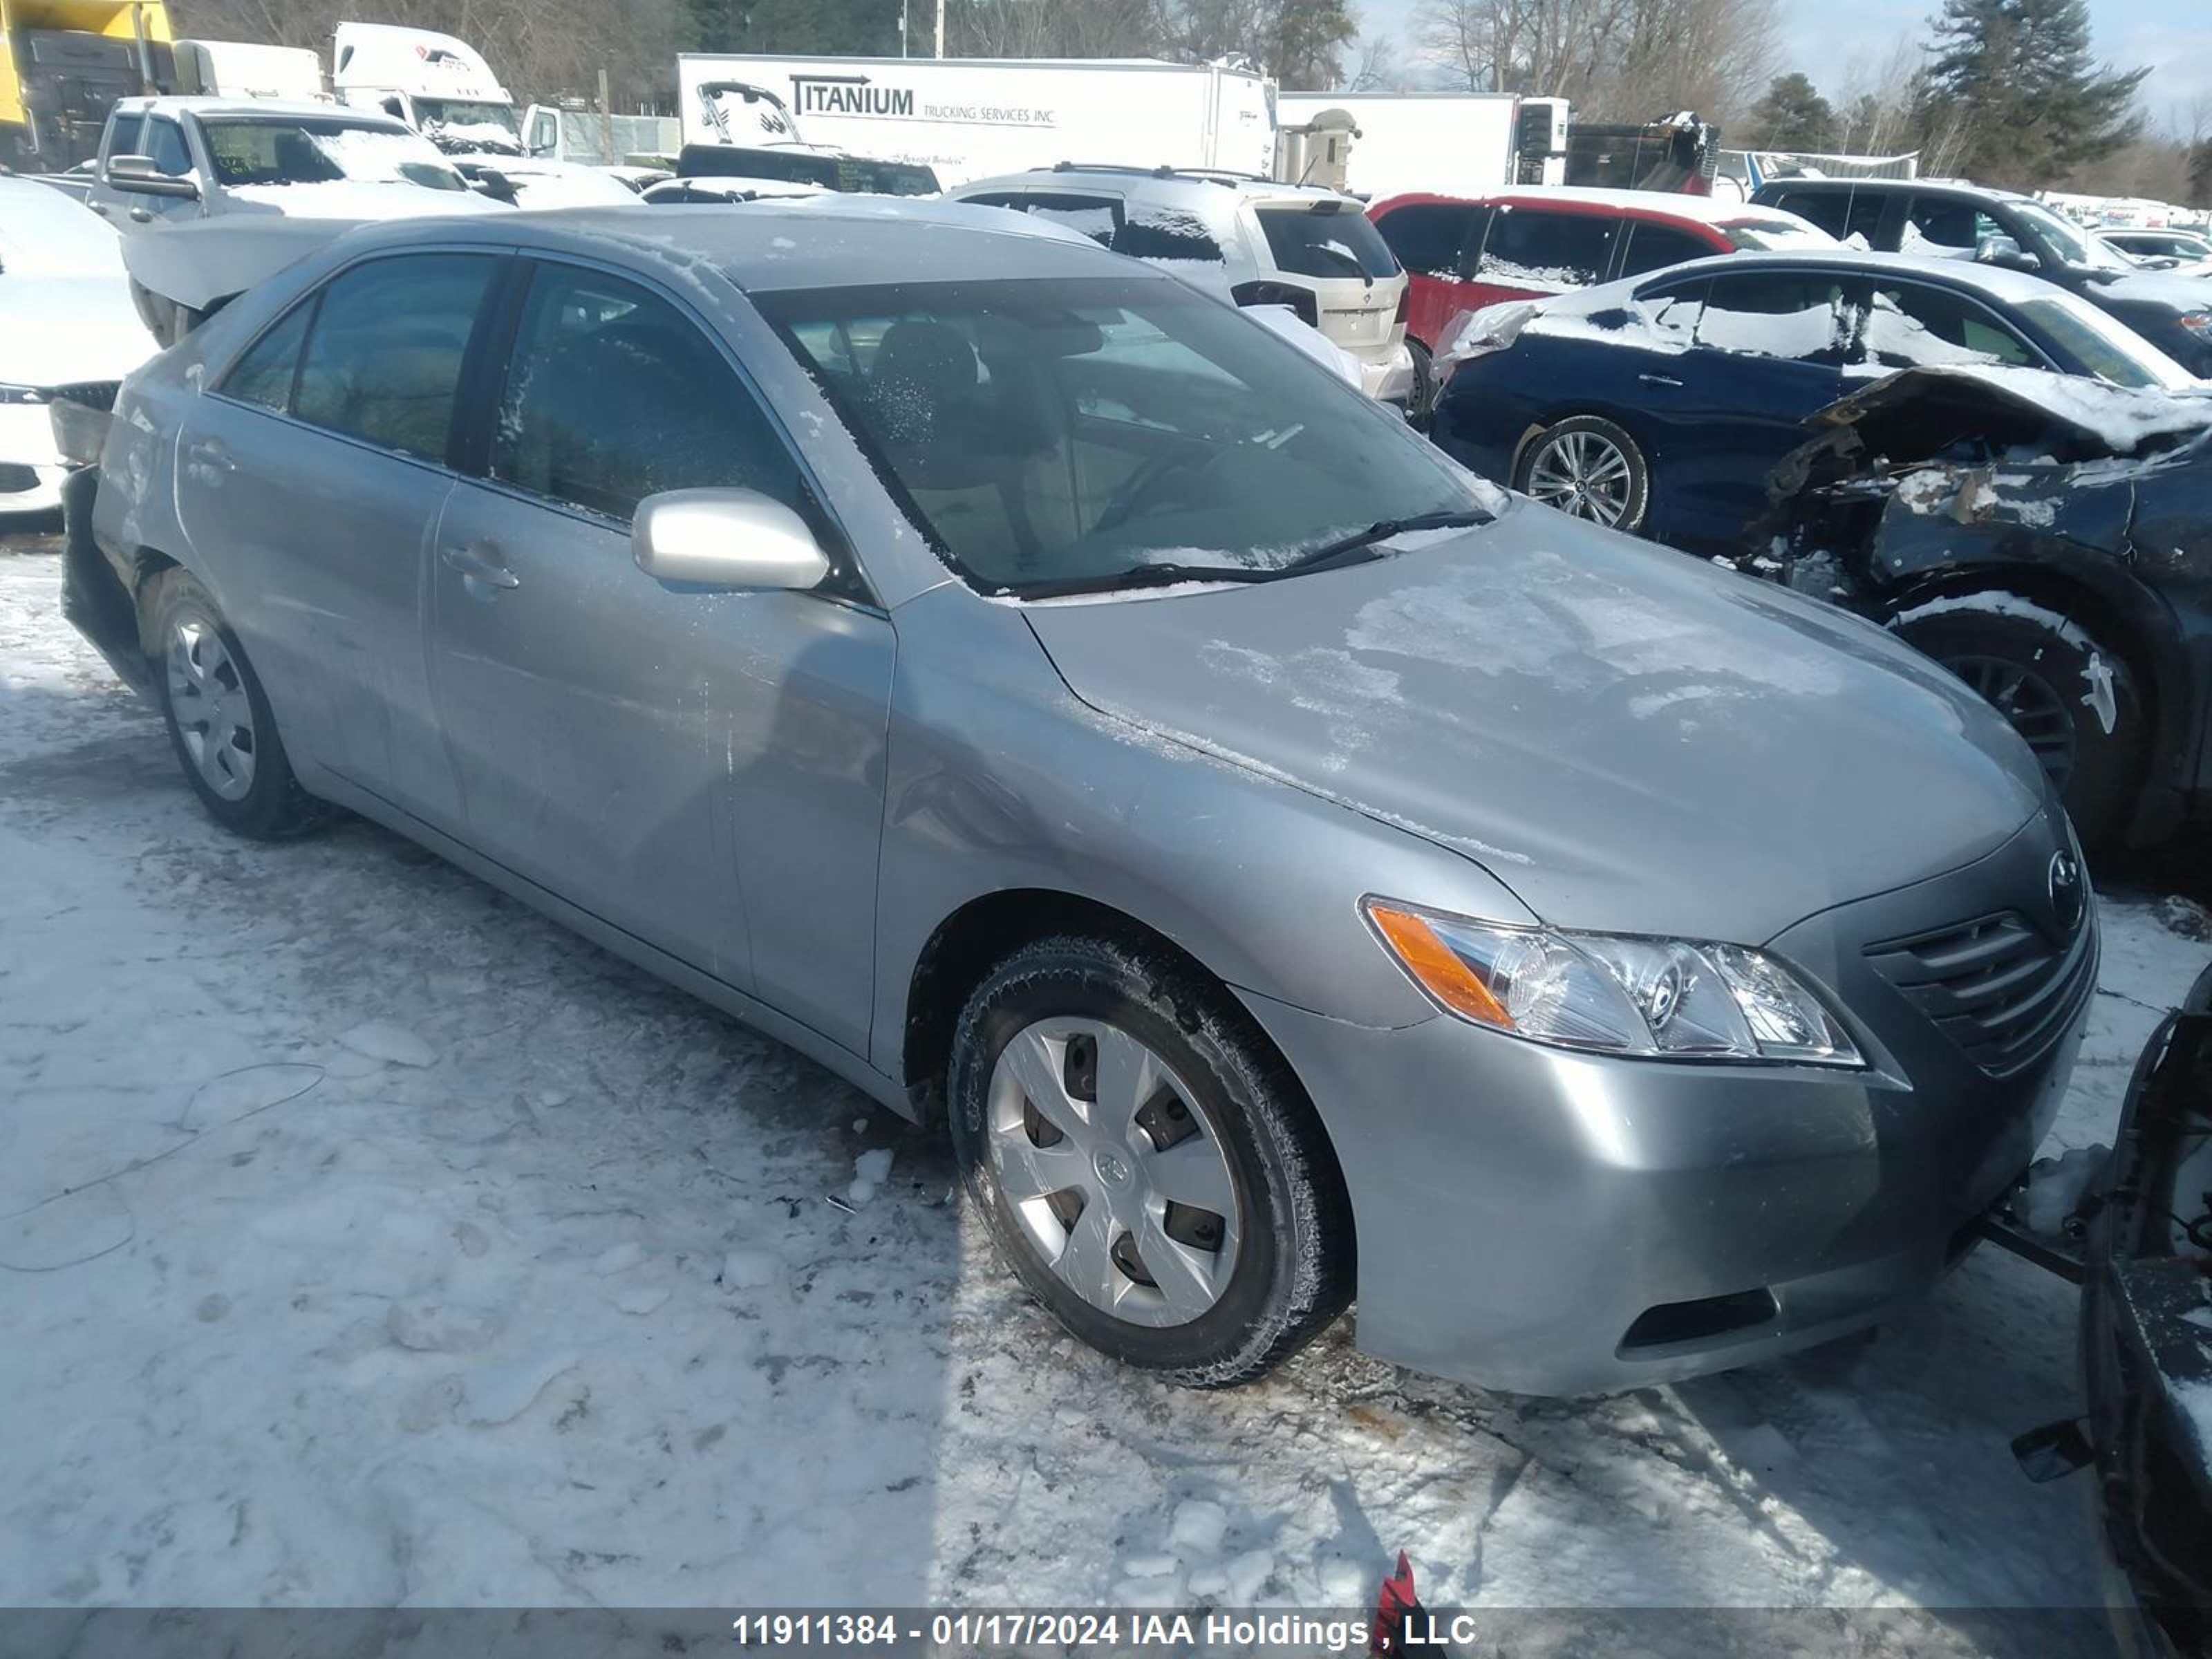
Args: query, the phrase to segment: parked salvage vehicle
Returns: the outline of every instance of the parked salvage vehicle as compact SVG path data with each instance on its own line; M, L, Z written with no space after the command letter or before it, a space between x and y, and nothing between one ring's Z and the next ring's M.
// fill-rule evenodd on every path
M2099 932L2067 826L2031 753L1992 708L1918 653L1831 607L1531 506L1475 479L1354 389L1186 282L1088 244L960 207L825 198L795 206L520 215L356 229L244 294L126 383L102 459L91 531L68 550L78 625L161 709L186 782L217 822L254 837L298 834L331 802L376 819L805 1053L896 1111L946 1121L970 1201L1024 1285L1086 1342L1184 1384L1258 1376L1357 1299L1361 1344L1404 1364L1495 1387L1553 1393L1630 1387L1766 1358L1866 1327L1933 1285L2033 1154L2063 1097L2096 973Z
M1507 301L1561 294L1638 276L1719 252L1834 247L1837 239L1790 213L1657 191L1522 186L1457 197L1423 193L1394 196L1370 207L1368 215L1408 275L1410 291L1407 337L1422 384L1417 412L1425 412L1435 401L1435 350L1455 322L1466 313Z
M2212 1645L2212 969L2207 969L2147 1042L2129 1084L2112 1145L2039 1162L2031 1176L2050 1176L2058 1190L2042 1206L2044 1229L2026 1224L2033 1185L1990 1226L1990 1237L2081 1286L2081 1341L2087 1415L2050 1423L2015 1437L2012 1448L2027 1475L2039 1483L2092 1470L2113 1593L2107 1595L2118 1651L2135 1659L2202 1659Z
M1818 435L1778 468L1770 484L1771 514L1751 528L1741 564L1877 618L1956 672L2007 714L2039 757L2086 842L2155 842L2212 808L2212 755L2204 746L2212 665L2212 388L2179 394L2133 390L2027 370L1953 366L1911 370L1860 390L1814 417Z
M49 512L59 507L68 461L58 445L54 413L104 410L124 376L157 349L134 311L114 233L78 203L32 179L0 175L0 515Z
M1474 313L1445 352L1449 376L1433 423L1436 441L1474 469L1571 514L1693 550L1732 554L1743 548L1746 521L1762 509L1769 471L1804 440L1803 421L1860 383L1907 367L1952 363L2016 364L2136 386L2185 387L2196 383L2185 370L2098 309L2038 279L1954 261L1837 252L1827 253L1744 253L1682 264L1643 280Z
M2086 229L2033 198L1959 181L1928 179L1793 178L1764 184L1753 194L1753 204L1796 213L1845 240L1857 235L1874 250L1926 253L2025 272L2083 299L2118 319L2197 375L2212 377L2212 288L2187 276L2142 270Z
M1239 307L1285 308L1357 362L1360 384L1368 395L1416 415L1423 408L1414 362L1406 343L1408 278L1354 199L1333 191L1216 172L1065 164L969 182L951 193L955 200L1006 210L1072 229L1116 252L1149 261Z

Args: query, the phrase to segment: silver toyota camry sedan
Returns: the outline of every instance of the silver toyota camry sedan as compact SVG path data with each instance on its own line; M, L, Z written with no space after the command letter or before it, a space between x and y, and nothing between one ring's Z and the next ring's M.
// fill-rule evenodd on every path
M333 805L377 820L808 1054L897 1111L947 1124L971 1200L1014 1273L1066 1328L1109 1355L1192 1385L1255 1377L1357 1300L1359 1342L1387 1358L1485 1386L1550 1394L1621 1389L1765 1358L1863 1328L1934 1285L2032 1155L2063 1091L2096 969L2096 922L2066 823L2005 720L1940 671L1850 617L1494 491L1273 335L1164 273L982 210L832 203L416 222L352 232L240 299L124 387L71 578L81 624L164 711L185 779L220 823L255 837L295 834Z

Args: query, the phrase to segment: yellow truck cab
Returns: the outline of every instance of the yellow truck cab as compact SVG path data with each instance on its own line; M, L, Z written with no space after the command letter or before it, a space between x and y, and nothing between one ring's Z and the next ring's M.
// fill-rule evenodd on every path
M95 155L109 111L119 98L167 89L174 82L169 13L161 0L0 0L0 166L23 172L59 173Z

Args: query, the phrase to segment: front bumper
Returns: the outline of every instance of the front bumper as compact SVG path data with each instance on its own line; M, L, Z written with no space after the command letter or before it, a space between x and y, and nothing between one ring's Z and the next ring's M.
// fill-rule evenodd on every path
M1376 1356L1484 1388L1555 1395L1626 1389L1764 1359L1863 1328L1930 1288L1972 1242L1974 1223L2024 1170L2058 1110L2079 1042L2094 976L2094 915L2086 920L2087 982L2072 988L2042 1050L1999 1078L1983 1070L1866 963L1868 945L2030 902L2059 842L2057 826L2040 817L2005 847L1964 871L1820 914L1766 943L1769 949L1836 991L1875 1066L1865 1071L1670 1063L1586 1055L1526 1042L1441 1015L1397 1030L1356 1027L1248 994L1245 1000L1305 1084L1328 1131L1352 1201L1358 1254L1358 1340Z
M61 505L60 486L69 470L56 446L52 429L49 404L0 404L0 514L46 513Z

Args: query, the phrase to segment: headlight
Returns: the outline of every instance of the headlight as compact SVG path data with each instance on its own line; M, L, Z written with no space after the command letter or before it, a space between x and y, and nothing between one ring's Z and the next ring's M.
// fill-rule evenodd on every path
M0 404L42 404L48 401L46 393L40 388L0 383Z
M1450 1013L1528 1040L1587 1051L1694 1060L1759 1061L1853 1066L1865 1064L1853 1042L1821 1000L1779 963L1759 951L1730 945L1504 927L1370 898L1364 907L1383 944L1419 985Z

